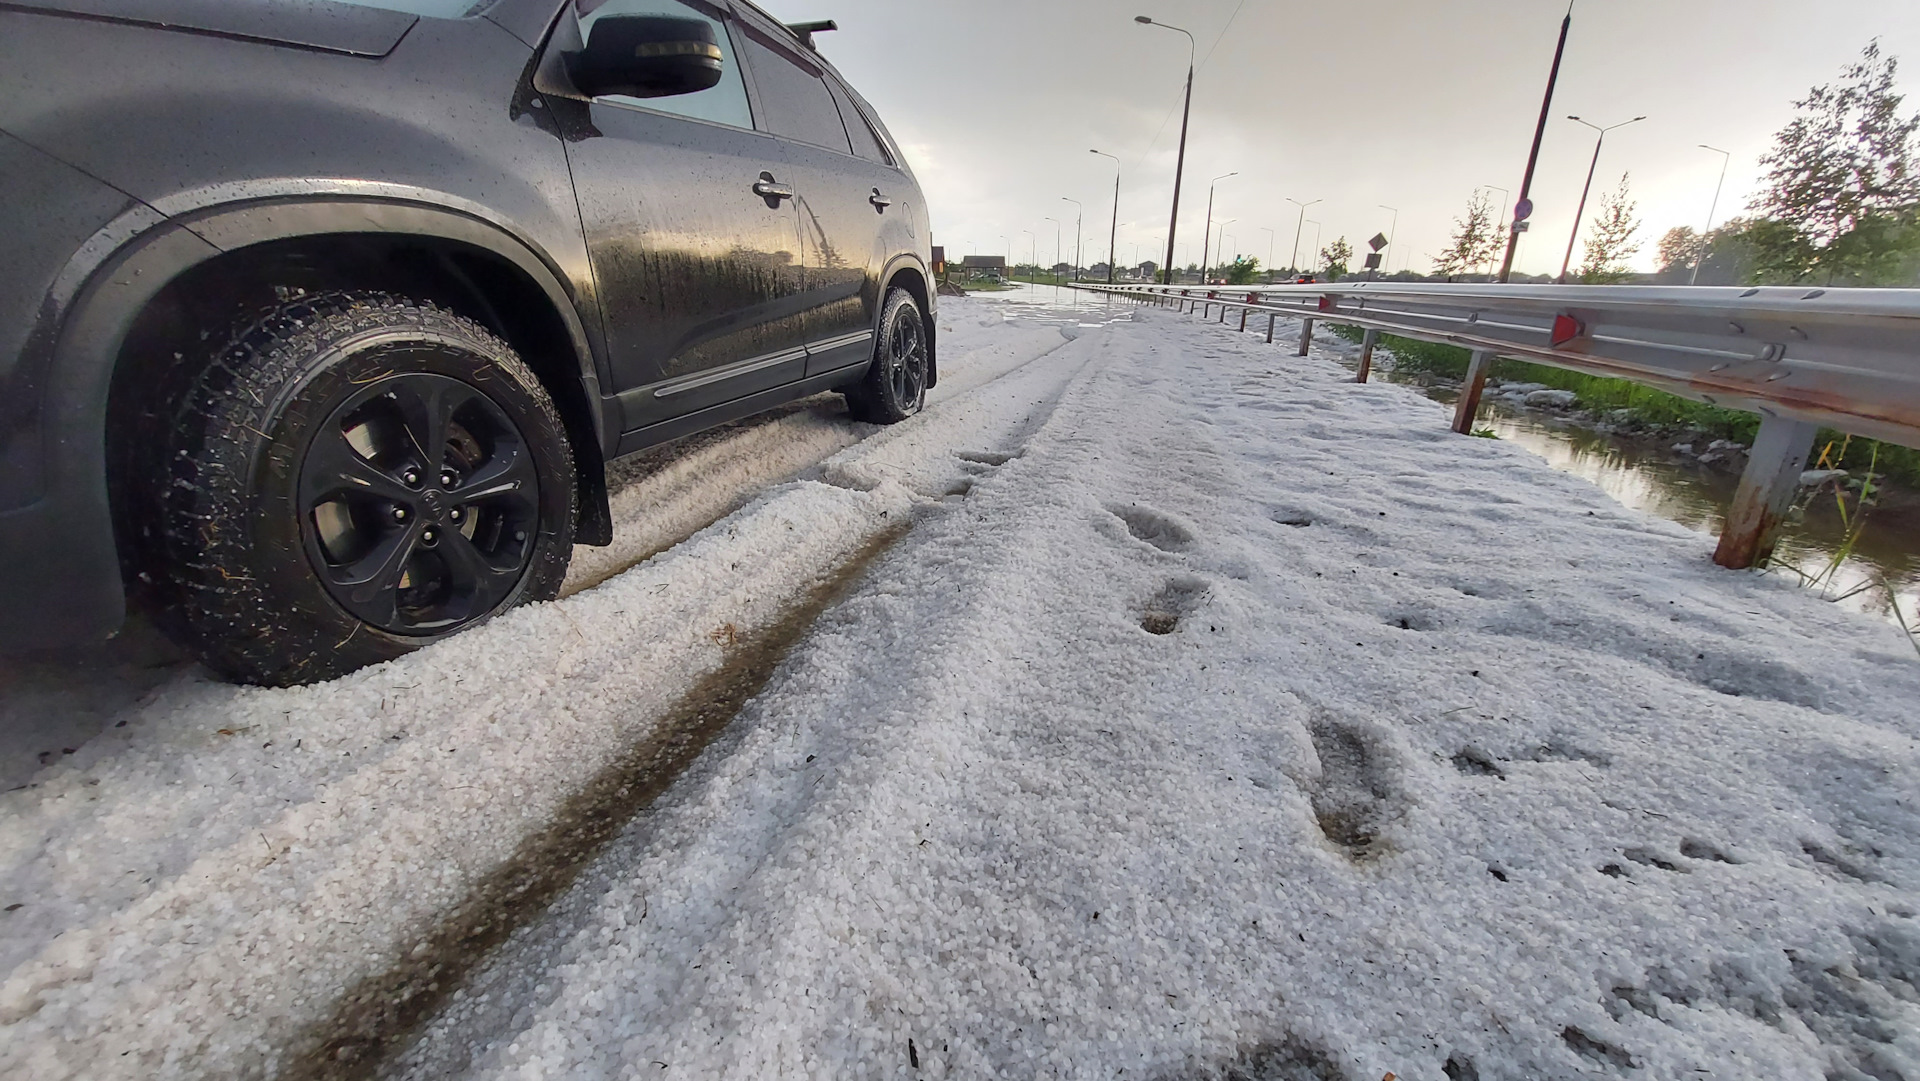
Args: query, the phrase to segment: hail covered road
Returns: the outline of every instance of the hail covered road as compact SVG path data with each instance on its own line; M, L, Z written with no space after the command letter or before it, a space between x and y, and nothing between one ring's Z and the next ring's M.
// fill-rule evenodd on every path
M1450 435L1436 406L1402 387L1352 384L1332 342L1308 358L1164 311L1114 307L1062 319L1030 305L977 297L941 303L943 383L922 415L888 430L850 424L830 397L654 452L619 468L615 546L578 550L567 596L326 686L271 691L218 686L137 633L111 649L8 662L0 692L8 791L0 795L0 1062L4 1077L1217 1077L1920 1077L1920 663L1897 631L1764 577L1714 569L1709 538L1634 512L1511 445Z

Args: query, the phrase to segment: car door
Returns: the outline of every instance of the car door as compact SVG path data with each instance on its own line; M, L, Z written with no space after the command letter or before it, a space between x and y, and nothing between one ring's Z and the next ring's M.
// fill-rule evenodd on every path
M862 363L870 359L878 295L876 246L883 207L868 199L871 185L863 183L866 164L856 157L824 67L786 31L743 10L739 44L749 64L757 91L762 126L783 141L783 154L794 181L805 260L805 278L810 307L805 317L809 375Z
M571 0L549 48L579 47L600 20L617 15L660 15L708 20L723 51L721 81L710 89L669 97L598 97L586 102L554 99L588 246L625 433L646 428L803 377L809 310L799 218L780 141L755 127L729 9L699 0Z

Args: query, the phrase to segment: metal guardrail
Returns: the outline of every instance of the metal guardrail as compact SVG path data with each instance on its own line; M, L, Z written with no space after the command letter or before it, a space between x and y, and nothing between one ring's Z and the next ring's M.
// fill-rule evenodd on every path
M1366 380L1379 333L1466 347L1473 355L1456 410L1454 430L1469 432L1492 359L1503 355L1599 376L1625 379L1718 406L1756 412L1763 419L1715 558L1723 566L1742 567L1765 561L1820 426L1920 448L1920 289L1866 289L1480 285L1346 282L1287 286L1080 286L1092 290L1221 318L1238 310L1242 332L1252 314L1268 315L1267 341L1281 316L1303 321L1297 353L1304 356L1316 321L1363 328L1360 381Z

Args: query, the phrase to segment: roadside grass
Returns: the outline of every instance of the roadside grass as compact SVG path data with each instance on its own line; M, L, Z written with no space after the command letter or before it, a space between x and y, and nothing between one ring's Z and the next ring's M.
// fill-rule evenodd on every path
M1756 414L1708 405L1625 380L1594 376L1517 360L1502 359L1495 362L1491 374L1501 380L1538 383L1549 388L1573 391L1577 406L1603 414L1625 410L1631 420L1647 427L1693 429L1750 447L1760 422ZM1815 443L1837 451L1824 468L1867 469L1870 474L1880 473L1913 488L1920 488L1920 450L1866 439L1854 439L1836 431L1822 430ZM1419 341L1383 333L1378 346L1393 354L1395 370L1455 379L1464 379L1471 354L1466 348ZM1359 341L1362 332L1356 327L1335 325L1332 331L1348 341Z

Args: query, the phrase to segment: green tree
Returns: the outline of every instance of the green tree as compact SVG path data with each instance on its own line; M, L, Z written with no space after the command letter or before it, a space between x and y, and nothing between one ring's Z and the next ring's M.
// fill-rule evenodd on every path
M1228 284L1237 285L1252 284L1259 272L1259 260L1255 257L1236 257L1234 261L1224 269L1224 278Z
M1488 262L1498 253L1501 240L1494 226L1490 201L1484 191L1476 190L1471 197L1464 217L1455 219L1455 225L1447 248L1435 259L1434 273L1450 281L1457 275L1468 273Z
M1319 252L1320 264L1325 268L1324 279L1328 281L1337 281L1348 272L1353 253L1352 248L1343 235Z
M1684 281L1697 261L1705 256L1708 246L1708 238L1687 226L1677 226L1667 231L1657 244L1660 277Z
M1920 243L1920 113L1902 115L1903 96L1894 90L1898 60L1882 56L1876 39L1842 73L1838 81L1813 88L1794 104L1797 114L1776 136L1774 148L1760 160L1769 171L1751 207L1760 217L1747 236L1755 252L1753 275L1760 282L1824 281L1829 284L1911 284L1920 268L1915 249Z
M1634 216L1638 205L1629 197L1629 175L1624 173L1617 188L1603 196L1591 225L1583 251L1582 263L1577 273L1580 281L1589 284L1617 284L1631 276L1626 261L1639 250L1640 244L1632 239L1642 223Z

